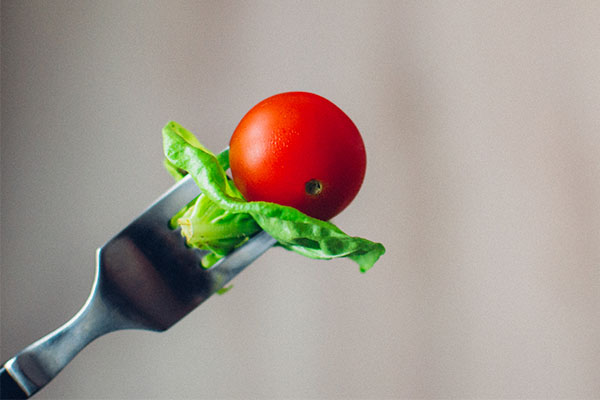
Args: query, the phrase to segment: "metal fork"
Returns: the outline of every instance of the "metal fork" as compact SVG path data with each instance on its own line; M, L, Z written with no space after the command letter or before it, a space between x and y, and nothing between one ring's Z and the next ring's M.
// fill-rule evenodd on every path
M0 372L0 395L1 399L16 398L28 398L38 391L57 375L85 346L98 337L113 331L124 329L166 330L221 288L274 244L275 240L264 231L258 233L242 246L209 269L202 268L199 261L205 252L187 247L179 231L169 228L169 221L173 215L199 194L199 190L192 178L187 176L175 185L141 215L97 251L96 275L90 296L80 311L70 320L61 327L27 347L5 363Z

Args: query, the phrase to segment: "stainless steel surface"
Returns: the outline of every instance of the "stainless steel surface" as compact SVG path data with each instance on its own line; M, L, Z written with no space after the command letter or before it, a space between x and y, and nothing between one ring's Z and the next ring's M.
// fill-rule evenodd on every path
M160 331L167 329L224 286L235 276L273 245L276 241L265 232L260 232L234 252L209 269L200 266L200 258L205 252L187 247L180 231L169 229L168 220L180 209L200 193L194 181L188 176L178 183L140 216L97 251L97 261L96 276L91 294L81 310L69 321L61 327L23 350L5 364L7 371L28 395L32 395L54 378L79 351L99 336L119 329L142 329Z

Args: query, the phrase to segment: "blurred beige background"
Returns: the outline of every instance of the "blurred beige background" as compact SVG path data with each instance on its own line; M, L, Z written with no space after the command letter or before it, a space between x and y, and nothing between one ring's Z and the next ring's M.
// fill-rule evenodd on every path
M260 99L285 90L313 91L334 101L354 120L364 136L369 158L365 184L356 201L334 221L347 232L385 243L388 253L364 276L350 260L316 261L273 249L235 280L233 291L210 300L164 334L128 331L111 334L90 345L37 398L112 398L600 398L600 2L596 1L228 1L1 1L2 56L1 221L1 361L70 318L84 302L91 287L95 250L173 183L162 167L161 127L172 118L195 132L210 149L223 149L241 116Z

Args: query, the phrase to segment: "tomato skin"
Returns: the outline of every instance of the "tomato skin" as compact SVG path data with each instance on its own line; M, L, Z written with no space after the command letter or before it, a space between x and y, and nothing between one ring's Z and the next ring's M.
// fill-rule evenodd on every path
M329 100L315 94L304 92L288 92L275 95L262 101L252 108L240 121L230 140L230 166L233 180L247 201L267 201L294 207L313 217L328 220L346 208L355 197L363 182L366 166L366 153L362 138L357 128L347 115Z

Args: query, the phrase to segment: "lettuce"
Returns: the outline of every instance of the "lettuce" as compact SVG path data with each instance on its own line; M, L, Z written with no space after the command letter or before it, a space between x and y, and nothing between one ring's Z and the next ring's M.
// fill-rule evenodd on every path
M331 259L341 257L347 257L358 264L361 272L368 271L385 251L384 245L362 238L349 236L332 223L310 217L294 208L268 202L257 201L247 202L224 171L228 168L228 152L223 152L217 157L198 142L194 135L175 122L170 122L163 128L163 143L167 169L177 178L189 172L201 191L201 195L174 217L189 245L207 250L211 252L203 261L203 266L209 266L235 248L243 243L253 234L262 229L269 233L284 248L314 259Z

